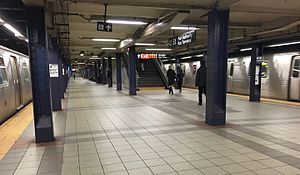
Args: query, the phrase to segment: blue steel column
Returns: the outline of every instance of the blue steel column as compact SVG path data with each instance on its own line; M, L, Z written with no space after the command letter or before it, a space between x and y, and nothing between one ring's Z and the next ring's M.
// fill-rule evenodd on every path
M53 111L58 111L62 109L61 96L61 88L60 84L62 83L60 77L62 76L61 73L61 65L59 59L58 45L57 42L56 38L52 38L51 41L51 49L49 46L48 52L48 56L49 56L48 60L49 64L56 65L58 66L58 77L50 77L51 90L52 108Z
M104 86L107 82L106 75L106 65L107 67L105 58L102 58L101 62L102 61L101 71L102 77L102 83Z
M251 59L250 68L250 86L249 101L257 102L260 101L261 93L261 74L260 69L261 71L261 65L256 61L262 57L263 53L263 48L261 44L258 44L252 47ZM256 71L256 67L259 66L259 72ZM258 78L256 81L256 74L258 74Z
M136 64L137 58L135 50L135 46L131 46L129 49L129 60L130 58L129 63L129 95L136 95L137 93L136 94L137 89L136 72Z
M229 10L222 10L214 9L208 13L208 42L207 65L207 80L206 114L206 123L210 125L226 125L226 96L227 72L227 62L228 54L227 56L228 35Z
M177 74L181 65L181 58L179 57L174 58L176 59L176 72Z
M108 57L107 64L108 67L107 78L108 87L113 87L113 84L112 81L113 83L112 78L112 58L110 57Z
M94 73L95 81L97 81L98 77L98 73L97 69L98 69L97 61L95 61L94 64Z
M122 80L121 65L121 55L120 53L116 53L116 76L117 90L122 90Z
M48 51L47 34L45 22L45 12L43 7L27 7L27 20L28 28L29 50L30 62L32 81L33 100L34 116L35 138L37 143L54 141L53 123L52 119L50 85L49 71L48 58Z
M102 76L100 70L101 65L101 61L99 61L101 60L97 61L97 77L96 82L98 83L102 83Z

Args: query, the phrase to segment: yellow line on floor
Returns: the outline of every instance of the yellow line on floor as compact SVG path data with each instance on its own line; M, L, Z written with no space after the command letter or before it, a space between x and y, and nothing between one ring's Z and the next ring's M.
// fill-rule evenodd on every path
M300 102L296 102L283 100L276 99L262 98L261 97L261 102L265 103L276 104L276 103L278 104L289 105L296 106L300 106ZM228 93L228 95L242 98L247 99L249 99L249 96L245 95L236 94Z
M165 88L163 87L139 87L139 90L143 91L146 90L165 90Z
M13 116L8 120L1 125L0 126L0 161L10 149L13 145L18 139L31 122L33 118L33 108L32 103L30 103L24 108Z

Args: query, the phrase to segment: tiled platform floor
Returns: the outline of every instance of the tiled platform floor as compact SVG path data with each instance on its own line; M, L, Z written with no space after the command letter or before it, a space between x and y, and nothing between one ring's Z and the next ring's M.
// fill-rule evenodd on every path
M65 110L55 113L55 128L56 142L47 144L36 145L33 140L33 130L31 125L6 156L0 162L0 175L13 174L20 175L41 174L54 175L59 174L78 175L102 174L109 175L148 175L152 174L171 175L175 174L186 175L223 175L227 174L242 175L275 175L279 174L294 175L300 174L300 108L296 107L262 103L252 103L236 97L228 97L228 124L224 127L211 127L204 124L203 119L204 108L197 105L197 96L195 90L184 90L183 94L168 95L167 91L141 91L138 96L128 96L127 91L118 92L113 88L109 88L81 79L70 81L67 98L63 100Z

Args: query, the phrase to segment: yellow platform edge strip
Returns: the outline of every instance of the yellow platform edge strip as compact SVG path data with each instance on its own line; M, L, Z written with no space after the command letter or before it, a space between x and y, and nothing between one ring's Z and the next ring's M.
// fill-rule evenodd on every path
M273 99L265 98L261 98L261 102L265 103L276 104L290 105L293 106L300 106L300 102L287 101L285 100ZM228 93L226 93L230 96L238 97L246 99L249 99L249 96L245 95L236 94Z
M32 103L30 103L20 111L13 116L5 122L4 123L0 125L0 160L4 157L14 144L16 142L33 119L33 108Z
M139 87L140 92L141 91L145 91L158 90L165 90L165 87Z

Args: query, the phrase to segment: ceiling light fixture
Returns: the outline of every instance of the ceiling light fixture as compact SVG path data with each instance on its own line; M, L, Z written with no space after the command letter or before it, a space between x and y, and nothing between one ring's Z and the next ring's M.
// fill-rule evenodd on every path
M13 34L14 32L15 37L24 37L19 31L9 24L5 23L4 26L6 28L12 32Z
M94 38L91 40L101 42L118 42L121 40L117 39L109 39L101 38L103 39L99 38Z
M165 48L148 48L144 50L151 51L170 51L173 49Z
M195 55L195 57L203 57L205 55L202 54L198 54L200 55Z
M188 59L193 57L191 56L187 56L185 57L180 58L182 59Z
M291 45L300 44L300 41L295 41L297 42L292 42L284 43L276 44L265 46L268 47L275 47L284 46Z
M137 21L123 20L108 20L105 22L115 24L120 24L135 25L145 25L148 24L142 21Z
M100 48L103 50L116 50L116 48Z
M244 48L239 50L242 52L247 51L253 50L252 49L252 48Z
M0 23L3 23L4 22L0 17Z
M85 55L84 52L85 51L81 51L79 55L82 57Z
M152 43L135 43L136 46L154 46L156 44Z
M175 26L170 28L173 30L189 30L194 31L192 30L197 30L200 28L194 27L189 27L179 26L177 27Z

